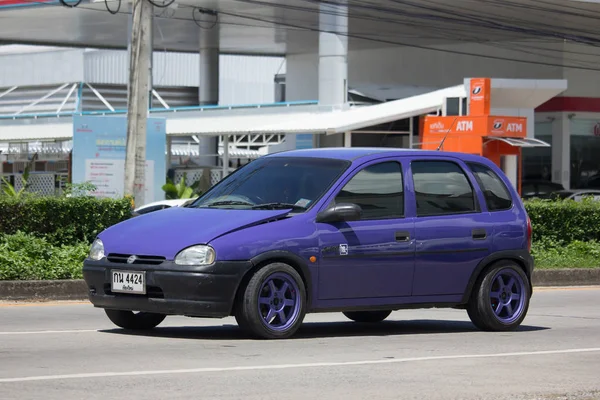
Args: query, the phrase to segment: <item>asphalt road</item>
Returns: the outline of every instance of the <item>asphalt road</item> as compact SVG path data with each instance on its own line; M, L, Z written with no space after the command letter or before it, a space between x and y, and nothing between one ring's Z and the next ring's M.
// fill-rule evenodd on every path
M207 320L171 317L150 334L129 334L113 327L102 311L87 304L50 304L22 305L0 304L0 400L45 399L245 399L345 399L600 399L600 288L535 290L529 314L519 332L509 333L486 333L475 330L462 310L416 310L395 312L382 324L366 326L348 321L340 314L309 315L297 338L280 341L249 340L239 331L233 319Z

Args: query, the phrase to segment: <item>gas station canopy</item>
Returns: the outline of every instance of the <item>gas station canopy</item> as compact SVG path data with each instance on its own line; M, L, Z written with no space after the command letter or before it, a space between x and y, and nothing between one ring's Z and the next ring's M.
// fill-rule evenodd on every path
M500 3L494 1L462 0L459 5L455 0L397 2L375 0L367 2L348 1L350 51L365 48L408 46L432 46L467 42L490 43L491 49L497 51L498 42L531 39L540 39L552 20L551 30L570 37L575 42L588 43L600 41L600 32L597 28L597 4L564 0L522 0ZM198 7L217 11L221 51L225 53L282 55L286 54L316 52L318 48L319 8L322 2L305 0L176 0L169 8L155 8L154 45L156 50L195 52L199 50L199 33L213 25L202 21L198 26ZM83 0L76 8L67 8L55 0L0 0L0 43L14 43L124 49L127 45L130 5L127 0ZM576 36L573 32L587 32L585 37ZM119 10L114 16L106 9ZM75 0L64 0L69 4L75 4ZM162 0L153 0L160 5Z

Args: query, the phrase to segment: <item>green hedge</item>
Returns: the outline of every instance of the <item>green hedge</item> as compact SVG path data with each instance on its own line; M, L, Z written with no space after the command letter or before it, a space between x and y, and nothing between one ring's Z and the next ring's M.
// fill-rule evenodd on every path
M99 199L91 197L35 197L19 199L0 196L0 234L12 234L21 232L43 238L53 245L71 245L82 242L89 244L100 231L131 217L131 202L127 199Z
M44 280L67 279L82 279L82 264L89 251L89 245L82 242L71 245L56 246L45 239L21 232L11 235L0 234L0 280Z
M102 200L86 197L60 198L46 197L26 198L19 200L0 197L0 280L76 279L81 277L81 265L89 251L89 244L99 231L131 217L131 205L129 200ZM533 229L533 254L536 259L536 268L591 268L600 267L600 202L552 202L535 200L524 202L532 221Z
M533 243L548 243L558 245L565 245L574 242L579 242L600 241L600 202L591 200L586 200L581 202L577 202L570 200L552 202L540 200L525 201L525 206L532 222L533 234Z

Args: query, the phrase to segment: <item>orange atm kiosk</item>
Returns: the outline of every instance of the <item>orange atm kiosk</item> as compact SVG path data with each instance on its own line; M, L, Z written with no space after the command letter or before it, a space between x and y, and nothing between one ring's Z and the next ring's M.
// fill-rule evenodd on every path
M441 150L474 154L488 158L501 168L505 169L501 160L506 156L517 156L517 165L513 166L517 169L516 183L519 194L521 190L521 148L526 147L543 146L547 144L539 140L527 138L527 117L515 117L490 115L491 78L477 78L471 80L469 89L470 103L468 115L464 116L423 116L420 121L420 138L421 148L425 150Z

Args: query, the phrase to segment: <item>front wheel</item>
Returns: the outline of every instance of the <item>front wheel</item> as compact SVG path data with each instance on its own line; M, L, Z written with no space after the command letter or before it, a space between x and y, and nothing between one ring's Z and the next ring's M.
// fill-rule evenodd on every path
M515 330L523 321L527 313L531 298L529 279L520 266L513 262L502 261L495 264L485 272L476 285L467 308L468 315L477 328L487 331L504 331Z
M133 330L147 330L152 329L159 325L166 317L166 315L160 314L142 312L136 313L130 311L106 309L104 310L109 319L116 325L122 328Z
M295 269L285 263L274 263L266 266L255 273L247 284L236 308L235 317L240 327L263 339L277 339L288 338L294 335L302 323L306 312L306 290L302 279Z

